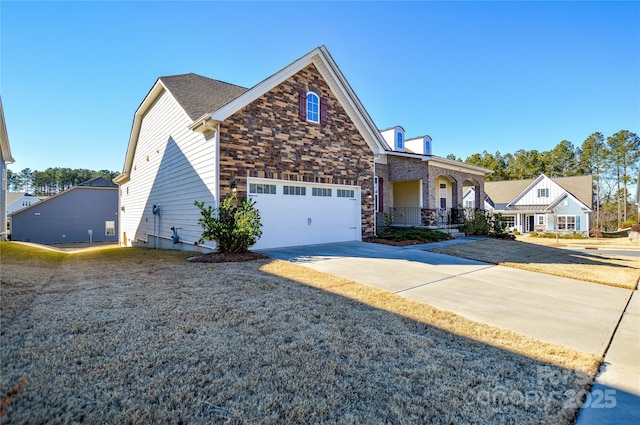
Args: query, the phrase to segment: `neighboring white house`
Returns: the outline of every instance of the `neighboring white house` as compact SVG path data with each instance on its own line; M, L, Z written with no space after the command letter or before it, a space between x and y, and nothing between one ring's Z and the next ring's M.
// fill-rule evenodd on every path
M7 231L7 201L6 197L7 193L7 181L6 164L14 162L11 152L4 114L1 98L0 99L0 240L5 240Z
M558 230L563 233L581 233L585 235L589 234L592 209L592 176L578 176L572 177L550 178L543 174L537 178L525 180L489 182L484 183L486 196L484 205L485 209L500 213L507 221L508 226L511 230L527 233L534 231L542 232ZM465 193L464 206L468 208L475 208L473 188Z
M7 216L14 212L37 203L41 201L42 199L25 192L7 192L6 201L7 199Z

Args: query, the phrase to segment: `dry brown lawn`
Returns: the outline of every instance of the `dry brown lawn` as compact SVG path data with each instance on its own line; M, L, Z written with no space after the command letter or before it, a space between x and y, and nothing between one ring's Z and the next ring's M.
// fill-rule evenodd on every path
M0 351L0 423L249 423L253 424L312 423L572 423L581 397L590 386L599 364L599 358L471 321L389 293L281 261L261 260L242 263L204 264L186 262L187 253L126 248L113 248L77 254L46 252L9 243L0 243L1 280Z
M455 256L526 270L630 289L635 289L640 278L640 261L631 255L609 254L588 249L580 250L564 249L563 246L576 247L598 248L597 241L584 242L586 241L560 240L562 247L555 246L555 239L527 238L535 241L523 239L517 241L490 239L433 249L432 251ZM601 245L616 249L611 243Z

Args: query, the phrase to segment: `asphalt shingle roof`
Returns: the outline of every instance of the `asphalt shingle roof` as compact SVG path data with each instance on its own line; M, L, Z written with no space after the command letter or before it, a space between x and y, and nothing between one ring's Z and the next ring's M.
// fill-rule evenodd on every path
M510 202L530 185L536 179L526 179L524 180L485 182L485 192L495 204L507 204ZM592 176L588 175L586 176L577 176L552 178L550 179L559 185L578 199L588 207L592 209Z
M109 188L118 187L118 185L113 182L108 180L103 177L98 177L93 179L92 179L79 184L78 185L78 186L87 187L105 187Z
M215 111L247 91L249 89L209 78L193 73L161 77L159 79L172 94L181 106L189 116L194 121L207 113Z

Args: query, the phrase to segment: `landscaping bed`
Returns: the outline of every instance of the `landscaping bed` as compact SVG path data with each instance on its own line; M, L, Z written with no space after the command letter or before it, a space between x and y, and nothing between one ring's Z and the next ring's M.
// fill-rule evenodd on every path
M429 243L452 239L452 237L447 233L435 230L412 228L391 228L387 230L380 230L376 236L362 239L366 242L378 243L396 246L407 246L411 245Z

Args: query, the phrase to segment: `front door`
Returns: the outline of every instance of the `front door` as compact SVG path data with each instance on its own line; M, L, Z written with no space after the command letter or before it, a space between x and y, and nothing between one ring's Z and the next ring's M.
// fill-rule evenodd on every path
M528 221L527 219L528 227L526 230L527 232L531 232L535 227L534 226L534 216L528 216Z

